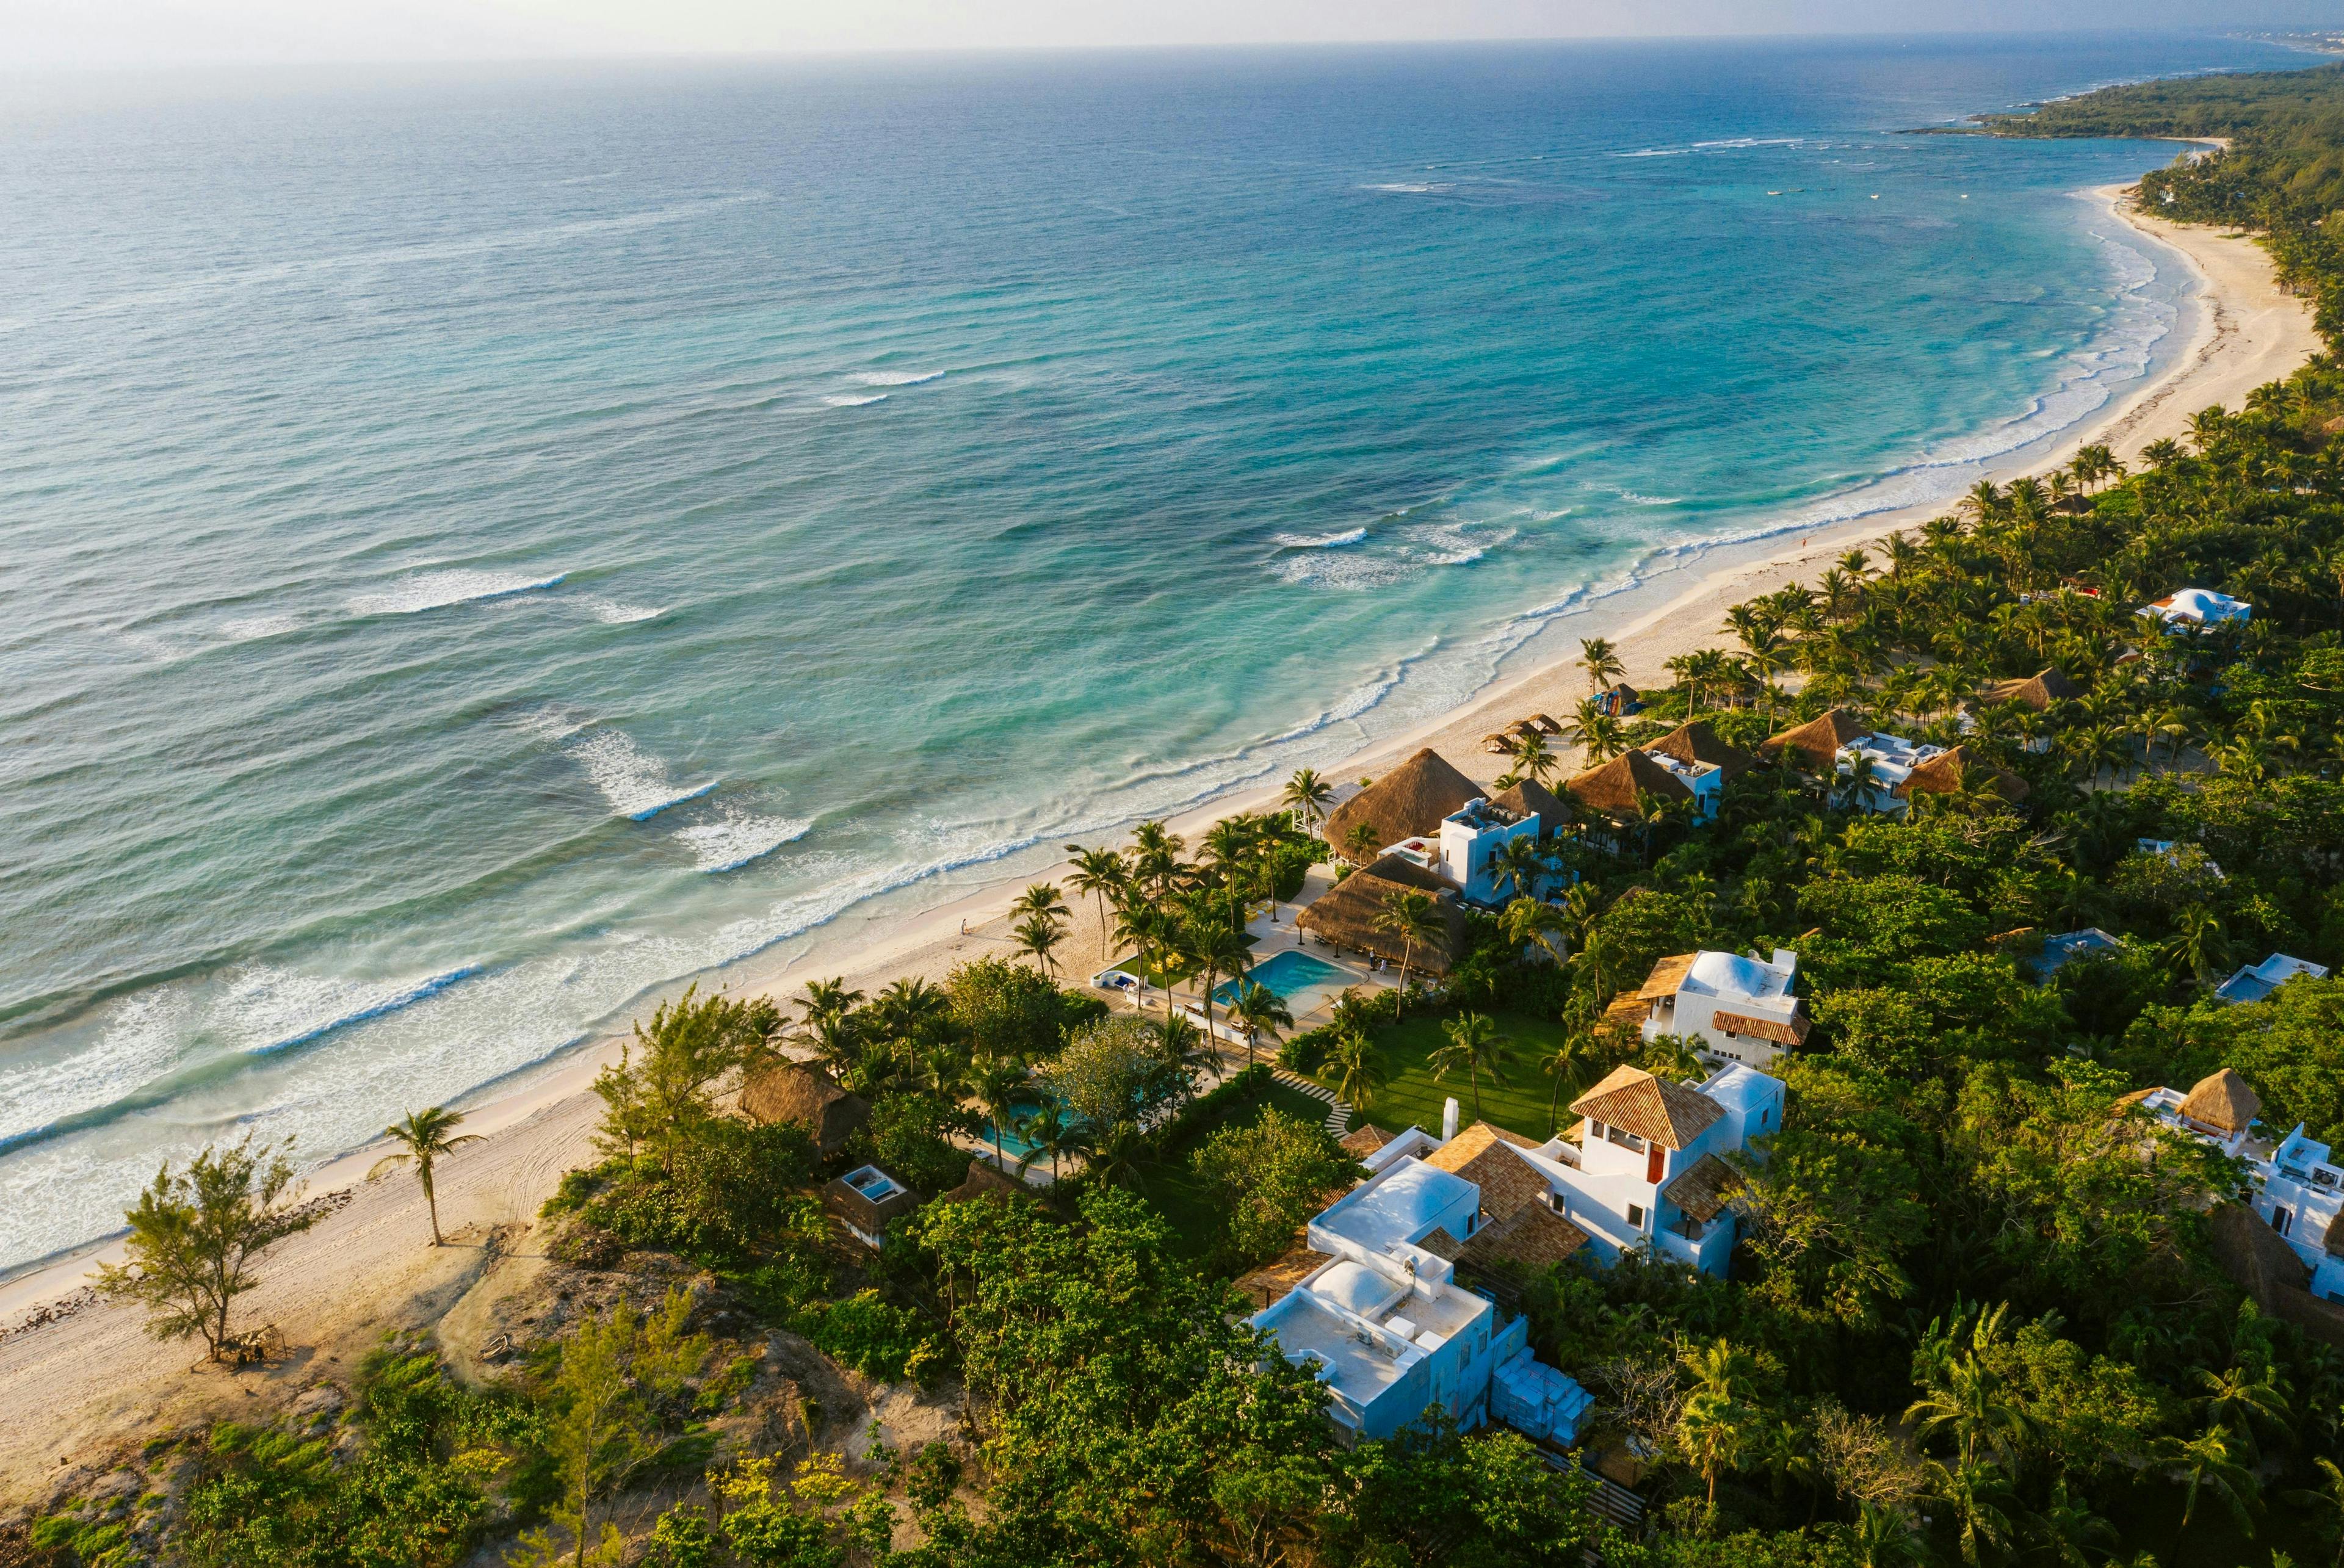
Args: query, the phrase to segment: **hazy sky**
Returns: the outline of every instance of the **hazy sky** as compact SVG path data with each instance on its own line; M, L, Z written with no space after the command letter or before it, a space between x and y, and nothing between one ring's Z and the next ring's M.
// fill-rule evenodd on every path
M714 54L841 50L1817 33L2106 28L2140 29L2338 25L2334 0L0 0L0 68L273 61L463 59L584 55Z

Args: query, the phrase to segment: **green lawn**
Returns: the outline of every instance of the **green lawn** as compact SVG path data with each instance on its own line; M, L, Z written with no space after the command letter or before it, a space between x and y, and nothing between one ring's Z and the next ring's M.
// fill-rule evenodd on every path
M1264 1111L1272 1108L1313 1125L1324 1121L1329 1107L1286 1086L1272 1083L1256 1099L1241 1099L1220 1117L1195 1128L1179 1145L1141 1166L1141 1196L1171 1223L1179 1251L1195 1258L1210 1249L1219 1221L1212 1193L1195 1175L1187 1164L1190 1152L1219 1128L1251 1126Z
M1437 1135L1441 1126L1443 1101L1453 1095L1460 1104L1460 1126L1470 1126L1475 1118L1471 1084L1461 1075L1436 1083L1427 1064L1431 1053L1447 1042L1440 1026L1448 1014L1406 1016L1399 1024L1376 1027L1371 1039L1388 1078L1369 1107L1360 1108L1353 1124L1370 1123L1394 1133L1412 1124ZM1539 1067L1560 1046L1565 1034L1561 1023L1531 1016L1500 1012L1491 1016L1498 1031L1510 1039L1511 1052L1503 1085L1492 1085L1485 1075L1480 1087L1481 1118L1501 1128L1542 1141L1549 1136L1549 1099L1553 1085ZM1336 1075L1322 1070L1317 1079L1333 1087ZM1561 1119L1569 1124L1566 1095Z

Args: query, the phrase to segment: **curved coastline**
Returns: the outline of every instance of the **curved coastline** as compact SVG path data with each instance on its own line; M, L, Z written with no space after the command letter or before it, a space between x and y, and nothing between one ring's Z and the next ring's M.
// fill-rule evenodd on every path
M1559 643L1598 633L1618 642L1632 682L1651 683L1668 657L1714 640L1723 607L1787 579L1811 581L1840 553L1942 512L1942 500L1821 524L1654 551L1618 589L1581 590L1560 600L1474 694L1436 717L1371 740L1326 772L1339 777L1375 772L1420 744L1436 746L1470 774L1493 771L1474 740L1495 713L1570 706L1582 683ZM2068 428L1988 464L1995 479L2061 463L2079 445L2104 442L2127 458L2150 441L2178 434L2187 413L2214 402L2237 405L2254 386L2285 375L2319 346L2305 307L2278 289L2268 259L2248 238L2180 228L2128 209L2113 186L2092 193L2196 278L2186 336L2157 370ZM440 1198L459 1226L525 1223L567 1167L585 1157L595 1104L586 1086L621 1037L616 1029L590 1036L556 1057L474 1090L460 1102L487 1144L443 1178ZM911 913L854 902L801 936L717 973L729 988L784 994L815 973L863 977L941 973L968 957L1004 947L1002 908L1014 888L1054 874L1034 847L984 862L979 883ZM288 1244L255 1310L289 1317L379 1320L414 1290L445 1286L429 1272L450 1259L418 1259L408 1244L421 1211L407 1183L368 1189L327 1224ZM125 1313L86 1312L37 1332L0 1338L0 1395L21 1408L74 1409L98 1421L111 1402L152 1396L127 1378L110 1387L93 1368L125 1365L138 1331ZM0 1287L0 1330L78 1288L96 1243L26 1266ZM1173 821L1182 832L1274 798L1274 787L1225 785ZM359 1185L372 1152L362 1148L323 1163L308 1179L317 1193ZM1096 925L1077 919L1070 929L1068 967L1083 973L1095 957ZM31 1433L0 1439L0 1473L36 1462Z

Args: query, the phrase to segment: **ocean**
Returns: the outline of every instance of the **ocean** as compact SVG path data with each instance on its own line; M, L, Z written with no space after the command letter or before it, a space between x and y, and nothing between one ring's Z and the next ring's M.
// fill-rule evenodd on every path
M1960 491L1986 460L2083 418L2171 350L2183 278L2076 193L2166 162L2170 146L2010 143L1897 133L2119 79L2301 62L2274 46L2209 37L2063 37L1153 53L23 80L0 103L0 1267L106 1233L158 1162L252 1130L320 1158L361 1143L405 1109L466 1096L538 1067L699 972L805 952L1147 817L1339 757L1450 706L1570 632L1576 615L1684 550Z

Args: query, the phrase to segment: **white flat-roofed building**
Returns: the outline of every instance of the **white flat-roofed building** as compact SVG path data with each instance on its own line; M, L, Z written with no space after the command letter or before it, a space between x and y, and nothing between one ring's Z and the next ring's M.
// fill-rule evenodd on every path
M1805 1038L1812 1027L1801 999L1791 994L1798 958L1788 950L1775 949L1770 960L1707 950L1661 958L1636 996L1648 1008L1639 1030L1646 1041L1671 1035L1692 1038L1707 1065L1716 1067L1731 1061L1763 1067Z
M2233 622L2245 622L2251 617L2251 606L2245 602L2218 592L2189 587L2150 603L2147 610L2158 615L2168 626L2182 622L2212 625Z
M1440 877L1472 904L1495 906L1511 893L1510 880L1500 867L1500 858L1509 842L1524 837L1536 842L1542 831L1539 814L1517 812L1478 797L1442 819L1436 835L1415 836L1385 847L1383 854L1399 855Z
M2215 990L2216 1000L2230 1004L2253 1003L2266 999L2288 981L2299 977L2324 979L2329 974L2328 967L2286 955L2274 953L2258 965L2241 967Z

